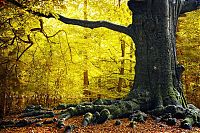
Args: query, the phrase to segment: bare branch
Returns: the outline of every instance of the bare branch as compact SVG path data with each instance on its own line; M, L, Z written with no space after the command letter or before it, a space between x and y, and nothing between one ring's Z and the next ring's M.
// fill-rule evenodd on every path
M130 35L131 33L128 27L123 26L108 22L109 21L94 21L80 20L67 18L60 15L59 16L59 20L66 24L71 24L80 26L93 29L96 28L104 27L110 29L114 31L117 31L125 34Z
M66 24L76 25L81 26L87 28L91 28L91 29L103 27L110 29L114 31L120 32L128 35L131 36L131 32L130 28L116 24L106 21L91 21L75 19L68 18L58 14L52 15L51 13L47 15L43 14L44 13L36 12L31 10L27 10L25 9L27 8L23 6L23 5L18 2L14 0L6 0L6 1L11 3L18 7L20 7L22 9L26 10L26 11L37 16L48 18L55 18L55 15L57 15L60 17L57 19Z
M25 43L30 43L30 44L26 49L25 47L25 51L24 49L23 52L18 56L20 57L17 57L16 61L20 61L19 60L26 51L33 45L33 41L31 40L30 35L27 35L28 41L22 40L22 39L18 37L19 39Z

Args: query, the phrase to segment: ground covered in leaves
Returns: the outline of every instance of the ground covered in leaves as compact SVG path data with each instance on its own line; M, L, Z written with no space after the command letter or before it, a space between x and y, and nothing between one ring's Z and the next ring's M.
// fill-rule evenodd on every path
M149 133L164 133L162 132L169 133L200 133L200 128L194 127L190 130L179 128L180 123L179 119L177 123L175 126L169 126L165 124L167 123L161 122L157 122L149 116L145 122L141 123L137 122L135 127L130 127L130 120L127 119L129 118L121 119L109 120L102 124L90 125L83 127L82 124L83 116L77 116L79 117L74 117L67 120L65 122L66 125L74 125L77 127L72 131L75 133L124 133L134 133L138 132ZM1 128L0 133L62 133L64 132L64 128L60 129L56 127L56 123L51 123L53 124L46 124L41 127L36 127L36 125L34 124L30 125L32 126L20 127L15 127L2 129ZM14 116L7 116L6 120L12 120L19 119L17 115L12 115ZM120 121L121 123L120 125L116 125L116 121ZM41 120L44 121L50 119L48 118Z

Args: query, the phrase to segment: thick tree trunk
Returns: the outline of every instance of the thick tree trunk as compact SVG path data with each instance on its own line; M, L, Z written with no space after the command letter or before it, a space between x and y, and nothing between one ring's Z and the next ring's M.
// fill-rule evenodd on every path
M136 46L136 58L135 75L134 84L132 89L128 95L126 99L137 99L140 104L142 105L141 109L146 110L153 109L162 106L182 104L185 108L186 105L182 91L180 80L178 75L180 75L177 70L178 69L176 57L175 40L176 25L178 16L178 10L176 5L177 3L173 3L168 0L140 1L130 0L128 4L130 9L133 11L133 22L130 27L134 32L132 38Z

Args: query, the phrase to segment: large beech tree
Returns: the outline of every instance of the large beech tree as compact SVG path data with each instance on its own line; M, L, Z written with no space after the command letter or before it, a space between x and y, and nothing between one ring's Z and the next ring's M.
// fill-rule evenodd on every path
M195 10L197 10L200 3L198 0L129 0L128 3L129 8L132 12L132 23L128 26L123 26L104 21L93 21L73 19L65 17L59 14L56 15L51 13L47 15L27 8L19 2L14 0L5 0L8 2L30 13L41 17L50 18L55 18L62 22L66 24L71 24L93 29L95 28L104 27L119 32L123 33L131 37L136 46L136 60L134 84L128 95L123 100L115 101L102 100L93 102L91 105L81 105L73 108L70 108L66 116L68 117L79 114L83 114L89 112L99 111L103 122L108 118L116 118L125 116L136 110L141 110L147 112L151 110L162 112L166 106L167 107L174 105L174 107L179 106L183 108L187 108L187 104L182 91L181 79L180 81L181 74L184 70L183 66L177 63L176 50L176 32L178 17L182 14ZM190 120L185 122L193 125L196 121L200 121L200 113L199 109L195 108L196 112L189 116Z

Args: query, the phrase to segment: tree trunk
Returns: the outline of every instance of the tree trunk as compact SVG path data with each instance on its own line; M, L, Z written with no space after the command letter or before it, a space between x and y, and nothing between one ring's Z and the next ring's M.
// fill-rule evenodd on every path
M88 55L87 54L89 53L85 52L84 59L84 74L83 72L84 78L84 95L87 97L89 97L90 94L88 90L89 81L88 72L88 62L87 64L88 60L87 62L88 58ZM87 11L88 1L86 0L84 0L84 11L83 9L84 16L84 20L87 20L88 15ZM85 34L84 37L85 40L89 39L88 38L87 34Z
M6 108L5 104L6 100L5 97L5 93L3 90L0 94L0 120L3 119L4 115L5 117L5 106Z
M135 51L136 58L135 75L134 84L132 89L126 98L129 100L135 98L142 106L142 110L148 110L156 108L162 106L182 104L184 108L186 105L184 98L182 94L182 88L180 80L178 75L181 75L182 72L178 73L178 69L176 54L175 37L176 27L179 10L177 5L175 5L179 3L173 3L168 0L156 0L142 1L130 0L128 4L130 9L134 12L133 15L133 22L130 27L133 32L132 38L136 46L136 53Z
M5 117L6 111L6 80L2 79L1 78L0 87L0 120L3 119L4 115Z
M133 44L132 42L130 45L130 66L129 73L132 74L133 72L133 51L134 53ZM133 86L131 85L133 84L131 80L129 83L129 86Z
M88 74L88 70L85 70L83 74L84 76L84 89L87 89L89 84Z
M120 42L121 40L121 50L122 56L121 54L122 59L121 62L120 75L121 76L124 75L124 71L125 59L124 61L125 53L125 41L121 38ZM120 77L118 83L117 91L120 92L121 92L124 79L121 77Z

